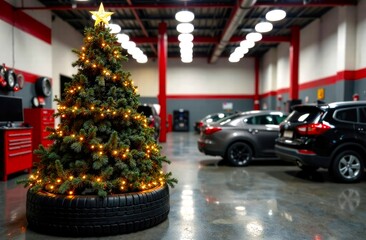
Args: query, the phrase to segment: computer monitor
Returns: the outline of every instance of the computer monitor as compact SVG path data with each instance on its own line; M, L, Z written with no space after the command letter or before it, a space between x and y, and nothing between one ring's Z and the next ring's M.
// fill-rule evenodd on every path
M9 96L0 95L0 122L2 125L6 124L8 126L12 126L13 121L14 122L23 122L24 120L23 113L23 109L22 98Z

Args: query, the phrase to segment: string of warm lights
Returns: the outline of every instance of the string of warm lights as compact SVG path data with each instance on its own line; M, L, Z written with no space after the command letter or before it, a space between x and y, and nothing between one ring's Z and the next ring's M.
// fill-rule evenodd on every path
M71 175L64 177L58 177L54 182L48 181L45 184L45 190L52 193L59 193L60 187L65 183L69 183L75 181L86 184L91 184L95 183L104 184L104 179L101 177L96 177L91 175L85 174L81 174L77 177ZM155 179L147 182L142 180L138 185L138 190L146 190L151 189L157 186L162 186L165 184L162 171L160 171L159 176ZM127 179L121 178L120 182L120 186L119 190L122 192L126 192L133 188L133 184L129 184ZM39 175L32 174L29 178L30 186L34 186L38 184L42 184L43 180L39 179ZM80 194L77 192L77 187L72 187L64 191L69 195Z

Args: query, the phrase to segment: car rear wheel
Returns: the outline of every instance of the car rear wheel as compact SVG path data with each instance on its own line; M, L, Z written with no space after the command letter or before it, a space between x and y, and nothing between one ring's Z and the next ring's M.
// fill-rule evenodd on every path
M227 151L226 158L229 163L230 164L234 166L247 166L251 161L253 156L253 152L251 147L247 144L243 142L238 142L231 144Z
M351 183L352 182L356 182L360 180L362 178L364 170L364 164L360 156L357 152L351 150L347 150L342 152L335 157L331 170L331 172L333 175L338 181Z

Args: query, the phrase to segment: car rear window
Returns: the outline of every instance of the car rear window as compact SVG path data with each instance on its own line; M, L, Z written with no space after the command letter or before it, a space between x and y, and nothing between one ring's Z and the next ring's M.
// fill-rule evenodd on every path
M146 116L150 116L153 115L152 110L150 107L146 106L139 106L137 110L137 112L142 113Z
M292 123L310 123L317 122L320 118L323 113L324 112L320 109L316 107L296 107L290 114L286 120Z
M220 125L224 125L226 124L230 125L236 123L236 121L235 120L240 118L243 116L240 114L233 114L235 115L231 115L223 118L217 121Z

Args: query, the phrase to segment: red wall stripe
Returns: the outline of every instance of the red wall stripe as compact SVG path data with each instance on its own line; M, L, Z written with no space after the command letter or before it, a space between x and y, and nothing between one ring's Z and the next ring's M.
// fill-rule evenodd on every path
M315 80L305 83L299 85L299 89L301 90L305 90L307 89L320 87L334 84L340 81L354 81L361 80L366 78L366 68L362 68L364 69L354 70L347 70L338 72L336 75ZM262 98L279 95L280 94L289 93L289 88L282 88L284 89L279 89L276 91L272 91L265 93L261 94L260 97Z
M260 95L260 98L264 98L272 96L275 96L280 93L277 91L269 91L271 92L264 93ZM288 87L287 89L283 89L286 91L287 94L289 91Z
M16 74L22 74L24 77L25 81L30 83L34 83L36 82L38 78L42 77L46 77L50 79L50 80L52 84L52 79L51 77L43 76L38 75L24 71L23 71L19 69L13 69L15 73ZM7 66L5 66L6 68L11 69L13 68L11 68Z
M358 70L354 72L354 79L356 80L360 80L366 78L366 68L365 68Z
M254 95L194 95L188 94L186 95L167 95L167 98L170 99L228 99L226 98L233 99L253 99L254 97Z
M8 3L4 1L0 1L0 19L21 30L28 33L33 36L51 45L51 29L45 25L38 21L33 18L24 12L19 10L15 10L13 6Z
M300 90L304 90L306 89L318 87L328 85L334 84L339 80L337 76L338 75L334 75L334 76L327 77L313 81L300 84Z
M42 76L37 75L27 72L15 69L14 70L16 74L20 74L19 73L23 74L25 81L31 83L35 83L37 79L41 77ZM50 80L52 84L52 78L48 77ZM45 75L44 77L46 77Z

